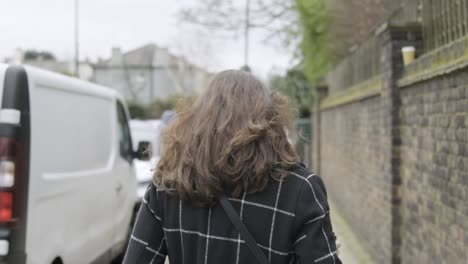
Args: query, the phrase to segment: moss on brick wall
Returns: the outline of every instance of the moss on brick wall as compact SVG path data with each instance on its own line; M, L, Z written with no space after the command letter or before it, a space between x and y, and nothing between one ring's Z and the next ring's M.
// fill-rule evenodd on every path
M465 37L446 46L442 47L424 55L405 67L404 74L402 78L398 81L398 85L403 88L410 86L414 83L427 80L449 74L455 71L466 68L468 65L468 36Z
M322 110L347 104L351 103L371 97L380 95L381 91L382 83L382 76L378 75L368 80L344 90L331 94L320 103L320 107Z

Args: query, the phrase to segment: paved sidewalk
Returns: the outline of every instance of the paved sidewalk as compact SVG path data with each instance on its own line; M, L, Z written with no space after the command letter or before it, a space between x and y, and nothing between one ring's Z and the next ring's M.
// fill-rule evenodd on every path
M343 217L339 212L333 202L329 200L331 215L332 224L336 235L341 244L340 253L339 257L344 264L371 264L375 263L370 256L366 251L359 239L356 235Z

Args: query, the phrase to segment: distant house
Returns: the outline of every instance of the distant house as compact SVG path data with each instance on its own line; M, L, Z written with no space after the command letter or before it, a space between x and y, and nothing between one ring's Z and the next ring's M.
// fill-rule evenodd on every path
M172 55L166 48L161 48L154 44L149 44L125 53L122 53L120 48L112 48L112 58L105 60L101 60L93 65L94 71L93 81L99 84L111 87L119 91L128 101L137 103L148 104L157 98L161 99L165 99L174 94L195 94L200 92L209 76L209 73L205 70L188 62L184 57Z

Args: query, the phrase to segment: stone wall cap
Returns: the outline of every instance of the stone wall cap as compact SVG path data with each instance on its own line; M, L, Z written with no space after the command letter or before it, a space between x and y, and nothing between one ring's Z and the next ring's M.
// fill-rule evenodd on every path
M422 26L421 23L417 22L400 23L394 22L385 22L379 27L375 30L374 34L375 36L379 36L385 33L386 32L418 32L422 30Z

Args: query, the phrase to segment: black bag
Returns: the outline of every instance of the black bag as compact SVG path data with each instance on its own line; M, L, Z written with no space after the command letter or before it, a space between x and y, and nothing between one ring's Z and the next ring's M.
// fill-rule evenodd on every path
M260 264L269 264L269 262L265 255L245 226L242 222L239 216L226 196L222 196L220 199L220 202L224 210L228 216L230 220L245 241L250 250L254 255L257 260Z

